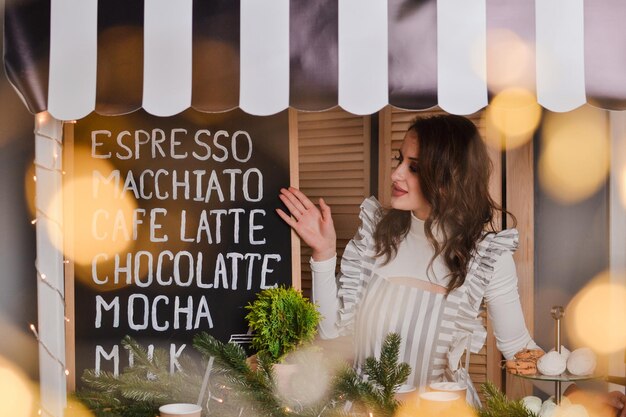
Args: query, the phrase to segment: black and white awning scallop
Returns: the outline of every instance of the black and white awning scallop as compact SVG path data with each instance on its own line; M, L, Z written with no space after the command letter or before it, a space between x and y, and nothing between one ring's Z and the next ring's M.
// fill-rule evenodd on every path
M104 114L122 114L142 108L154 115L171 116L191 107L203 112L220 112L239 107L250 114L269 115L291 107L315 112L337 106L356 114L370 114L389 104L406 109L423 109L438 105L450 113L467 114L481 110L497 90L513 87L529 90L547 110L568 111L587 103L613 109L626 109L626 2L615 0L595 2L576 0L143 0L7 0L5 14L5 70L33 114L46 110L60 120L79 119L94 111Z

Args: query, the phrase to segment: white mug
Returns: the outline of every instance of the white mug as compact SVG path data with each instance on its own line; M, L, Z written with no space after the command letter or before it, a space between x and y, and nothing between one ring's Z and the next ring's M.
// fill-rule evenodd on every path
M454 406L460 399L460 395L450 392L432 391L419 394L419 400L420 410L426 415L436 415L439 413L444 413Z
M201 413L202 409L199 405L186 403L174 403L172 404L167 404L159 407L160 417L201 417Z
M467 391L467 387L464 383L450 382L434 382L429 385L429 391L436 392L451 392L459 395L461 400L464 401L466 400Z

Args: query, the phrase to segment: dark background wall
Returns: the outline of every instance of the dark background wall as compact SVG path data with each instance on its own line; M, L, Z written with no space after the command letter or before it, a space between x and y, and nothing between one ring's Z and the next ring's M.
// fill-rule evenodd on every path
M535 174L535 275L534 279L535 291L534 317L535 339L540 346L548 349L554 347L554 321L550 314L551 307L557 305L565 307L574 295L597 274L609 267L609 189L606 185L588 198L578 203L565 205L554 200L542 190ZM537 164L542 138L537 134L534 144L535 173L538 173ZM563 330L564 344L567 345L567 338Z
M32 166L34 155L33 117L21 102L2 72L0 79L0 356L12 362L24 370L33 379L37 380L38 366L37 343L28 328L30 323L36 323L37 317L36 278L34 264L36 254L34 227L30 222L32 218L28 211L25 184L26 171ZM0 40L3 32L3 16L0 17Z

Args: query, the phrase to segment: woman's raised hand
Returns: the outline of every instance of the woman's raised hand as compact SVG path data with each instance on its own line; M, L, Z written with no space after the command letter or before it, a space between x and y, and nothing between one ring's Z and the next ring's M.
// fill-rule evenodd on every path
M313 251L312 258L316 261L322 261L332 258L336 253L336 234L331 214L330 208L320 197L319 204L319 209L299 190L290 186L288 189L282 188L279 197L289 211L292 217L288 216L282 209L276 209L277 214L288 224Z

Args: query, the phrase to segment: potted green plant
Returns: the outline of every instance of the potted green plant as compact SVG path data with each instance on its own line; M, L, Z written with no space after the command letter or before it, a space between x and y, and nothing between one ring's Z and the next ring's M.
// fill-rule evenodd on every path
M251 345L261 354L266 354L272 362L277 363L282 362L286 355L305 343L312 341L317 332L317 327L321 316L317 310L316 306L303 296L301 292L293 288L278 287L263 290L257 296L256 300L245 307L249 311L246 317L250 328L254 333Z

